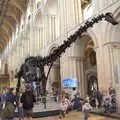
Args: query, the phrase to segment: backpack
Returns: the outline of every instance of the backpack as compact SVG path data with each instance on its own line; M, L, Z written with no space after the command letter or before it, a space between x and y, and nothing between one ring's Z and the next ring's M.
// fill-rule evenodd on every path
M33 107L33 103L34 102L33 98L34 100L33 95L32 93L25 93L24 95L23 104L23 108L26 109L32 109Z
M15 107L13 104L14 103L8 102L6 102L4 109L1 111L0 116L2 118L10 118L14 117Z

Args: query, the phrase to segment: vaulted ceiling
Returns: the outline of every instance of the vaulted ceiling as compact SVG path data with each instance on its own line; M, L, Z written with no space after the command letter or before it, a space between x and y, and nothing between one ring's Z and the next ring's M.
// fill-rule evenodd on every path
M20 20L22 15L26 10L28 2L28 0L0 0L0 53L2 53L9 42L11 37L12 37L12 32L15 31L16 27L16 25L20 23Z

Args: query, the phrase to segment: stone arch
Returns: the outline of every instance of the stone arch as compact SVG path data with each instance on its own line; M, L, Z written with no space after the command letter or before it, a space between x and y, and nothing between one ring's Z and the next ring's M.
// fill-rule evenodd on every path
M86 32L87 33L84 33L82 37L81 36L79 43L80 41L79 46L80 44L79 49L80 50L79 53L80 55L79 56L83 58L83 64L84 67L82 68L80 68L78 79L80 79L80 83L82 88L80 88L80 91L84 92L82 93L83 97L85 94L89 94L90 96L90 93L92 93L92 91L91 87L95 88L94 87L94 80L96 81L96 92L98 89L97 72L97 68L96 53L95 48L96 48L98 44L96 44L97 40L96 35L94 34L93 33L94 37L93 37L90 33ZM91 89L91 92L90 91L89 93L89 89ZM81 64L82 64L80 61L79 64ZM84 90L82 89L83 87L84 89ZM79 68L77 68L78 69L79 71ZM81 66L83 66L81 65L79 65ZM83 74L83 78L82 76ZM94 77L95 79L93 79ZM94 38L94 41L93 39Z
M93 31L90 27L90 29L88 29L86 33L82 34L85 35L89 36L89 38L91 38L94 44L95 48L98 47L99 43L98 45L98 39L96 33L94 31L94 29Z
M92 29L90 29L85 33L82 35L89 37L91 40L92 38L92 40L94 44L95 49L97 46L98 48L98 39L95 33Z

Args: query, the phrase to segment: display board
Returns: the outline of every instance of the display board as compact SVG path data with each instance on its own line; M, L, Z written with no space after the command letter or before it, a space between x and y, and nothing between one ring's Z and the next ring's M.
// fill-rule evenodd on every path
M75 78L65 78L63 81L63 87L78 87L78 80Z

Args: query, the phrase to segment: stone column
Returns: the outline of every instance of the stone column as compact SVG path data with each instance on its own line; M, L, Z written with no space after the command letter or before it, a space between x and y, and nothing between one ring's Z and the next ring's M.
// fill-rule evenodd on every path
M67 20L66 16L67 18L66 7L66 0L58 0L58 8L59 12L58 16L59 14L60 26L60 35L62 40L63 38L63 37L66 32L65 28L66 30L66 18Z
M16 62L16 67L18 67L19 60L21 56L20 57L19 51L19 47L17 43L16 44L16 51L17 55Z
M103 46L98 47L100 48L96 48L96 53L97 67L98 81L99 89L105 91L109 92L108 91L108 90L110 86L110 84L112 80L111 69L111 65L110 54L111 54L108 48L109 47Z
M30 29L30 55L32 55L33 57L34 53L35 45L35 41L34 36L35 38L35 32L34 25L33 24L35 23L31 22Z
M77 25L81 23L83 19L82 16L82 11L81 4L81 0L74 0L74 7L75 21L75 25Z
M50 72L47 82L47 88L46 86L47 90L49 90L50 93L52 89L52 85L55 81L56 82L60 83L59 86L60 87L61 82L60 79L61 78L60 73L60 66L59 61L56 61L53 65ZM46 74L48 72L48 68L47 67Z
M59 35L64 36L64 34L68 32L68 31L76 26L82 22L82 13L81 4L81 0L58 0L59 8L60 13L59 11L60 25L60 32L61 34Z
M39 35L39 28L40 30L39 26L37 29L36 27L36 54L38 54L40 50L39 49L40 42Z
M56 16L52 16L52 22L51 20L52 24L52 41L56 40L56 21L55 23L56 19Z
M46 45L50 43L54 40L55 40L55 21L56 17L52 15L46 15L44 19L44 31L45 45Z
M38 53L39 45L39 38L38 40L39 32L39 26L38 28L35 24L34 33L34 41L33 39L34 43L34 56L36 56L39 52Z
M112 68L111 66L112 74L111 72L112 76L113 80L112 78L112 85L114 89L115 87L116 92L116 96L117 102L118 112L120 112L120 43L116 43L118 44L114 44L110 45L110 49L109 47L110 51L111 55L110 53L111 57L111 64Z
M27 47L28 45L27 49L28 49L27 55L30 55L30 31L28 31L27 34L27 39L28 37L27 43Z
M81 94L81 97L85 97L85 96L87 92L86 93L87 88L86 87L88 86L85 85L86 81L85 83L84 72L84 61L82 57L80 58L76 58L76 74L79 84L79 90Z
M64 56L62 57L61 68L61 80L65 79L66 78L75 78L77 79L80 86L78 87L78 91L79 90L82 97L86 96L85 95L85 92L86 88L85 88L84 73L84 64L83 64L84 62L82 57L75 57L69 56L71 57ZM61 83L63 84L62 80Z
M30 28L30 55L33 56L34 54L35 45L34 42L35 44L34 40L35 30L34 17L33 15L34 11L34 1L32 0L30 2L30 9L31 15Z
M39 30L39 51L42 47L43 49L43 38L44 40L43 33L43 29L41 27Z
M43 25L43 46L45 46L49 39L49 30L48 25L49 27L48 19L48 15L46 15L44 16Z

